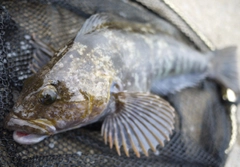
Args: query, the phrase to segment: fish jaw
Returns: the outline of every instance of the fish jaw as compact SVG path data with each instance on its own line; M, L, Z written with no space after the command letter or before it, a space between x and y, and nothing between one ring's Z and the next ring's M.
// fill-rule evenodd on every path
M37 143L41 141L50 135L56 133L56 128L48 121L44 119L39 119L31 121L32 120L25 120L18 117L15 114L11 113L6 117L5 122L5 128L9 129L10 130L14 130L13 137L13 138L17 143L22 144L33 144Z
M30 134L17 131L14 131L13 133L13 137L14 141L15 141L20 144L28 145L37 143L43 140L47 137L48 137L48 135L44 135Z

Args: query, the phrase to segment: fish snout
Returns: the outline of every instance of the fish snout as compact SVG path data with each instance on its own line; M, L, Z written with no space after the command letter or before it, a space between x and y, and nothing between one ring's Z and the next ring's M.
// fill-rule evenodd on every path
M27 133L43 135L50 135L55 133L56 129L53 125L47 123L49 123L49 122L41 120L25 120L18 117L13 113L10 113L5 119L4 126L6 129L11 130Z

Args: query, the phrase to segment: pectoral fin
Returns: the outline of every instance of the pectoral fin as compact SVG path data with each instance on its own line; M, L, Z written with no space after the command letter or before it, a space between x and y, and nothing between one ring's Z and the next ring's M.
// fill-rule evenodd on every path
M169 139L169 135L171 135L174 127L174 108L170 106L168 102L158 96L152 94L146 93L133 93L121 92L113 95L115 98L114 102L110 105L109 109L109 113L105 119L102 128L102 134L104 138L105 143L109 142L110 148L112 148L114 144L119 155L120 155L120 147L122 146L127 156L129 156L129 149L132 148L135 153L137 157L140 157L140 152L142 152L148 157L148 150L152 149L155 153L157 144L164 146L164 141Z

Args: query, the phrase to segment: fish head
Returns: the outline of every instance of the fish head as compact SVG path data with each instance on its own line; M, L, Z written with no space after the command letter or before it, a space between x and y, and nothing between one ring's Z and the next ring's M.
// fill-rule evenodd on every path
M24 87L19 97L12 110L6 118L5 121L5 127L10 130L14 130L13 138L20 144L33 144L42 140L47 136L73 129L95 122L102 116L110 98L110 93L111 79L105 75L101 75L99 71L95 69L92 69L82 63L81 69L74 69L65 68L64 70L65 65L61 65L65 62L68 62L72 68L77 66L73 63L81 64L81 62L76 61L72 62L71 57L69 55L59 61L52 67L47 66L38 73L26 80ZM90 64L88 60L86 64ZM67 53L72 55L72 52ZM87 72L83 69L88 69Z
M96 97L89 92L82 91L80 90L76 93L70 93L67 87L64 83L59 82L57 83L50 83L39 87L36 91L32 91L32 89L23 89L23 90L18 100L9 114L5 120L5 127L10 130L14 130L14 139L18 142L22 144L32 144L36 142L36 138L44 138L50 135L58 133L77 128L95 121L101 116L108 102L108 98L102 98ZM34 140L30 139L30 134ZM26 139L22 139L25 137Z

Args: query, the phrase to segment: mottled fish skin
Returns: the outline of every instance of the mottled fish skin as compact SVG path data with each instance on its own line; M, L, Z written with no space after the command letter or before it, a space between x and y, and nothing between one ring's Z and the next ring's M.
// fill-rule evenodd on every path
M150 90L153 81L172 75L186 74L187 73L193 72L201 74L206 73L209 65L207 56L202 54L168 36L163 34L141 34L122 30L108 29L104 29L84 36L78 35L74 41L84 44L79 46L87 48L83 51L84 55L88 54L88 50L94 50L99 55L104 55L104 57L110 60L116 74L114 77L116 82L122 85L122 89L135 92L140 91L146 92Z
M45 132L31 131L39 134L51 134L72 129L76 126L88 124L93 121L95 122L96 117L99 118L106 107L110 97L110 89L112 82L113 71L111 63L108 59L100 56L96 58L94 49L84 56L84 61L83 58L83 51L87 51L87 48L79 43L74 42L65 47L57 56L52 59L48 65L44 67L41 71L27 80L18 101L13 108L14 114L16 117L26 120L34 120L40 118L42 119L37 122L40 126L44 126L43 120L51 120L51 126L54 126L57 130ZM47 85L54 85L57 89L58 95L56 101L50 105L44 105L39 102L39 95L42 90L46 88ZM16 122L10 120L7 125L10 130L12 126L15 131L16 129L14 123ZM25 132L29 132L29 129L20 127L21 131ZM12 118L12 114L9 114L8 119ZM97 58L102 60L100 62Z
M120 155L120 148L122 145L127 156L129 156L129 149L132 148L138 158L141 151L148 157L148 150L151 149L155 152L158 144L164 146L164 141L169 140L169 136L174 128L174 120L175 112L173 107L166 101L155 94L173 93L187 87L194 86L208 75L210 69L214 68L209 60L213 57L212 53L205 55L198 52L185 44L158 30L156 26L149 24L137 23L129 22L111 15L105 14L98 14L91 17L84 25L74 40L60 50L45 67L32 77L26 80L24 87L19 98L12 111L7 117L5 121L5 127L14 131L14 139L21 144L32 144L44 139L46 136L81 127L99 120L104 120L102 130L102 134L106 143L109 142L111 149L114 144L119 155ZM214 64L221 64L220 60ZM159 84L163 88L157 88ZM26 137L19 137L24 135L26 132ZM215 76L215 72L210 74Z

